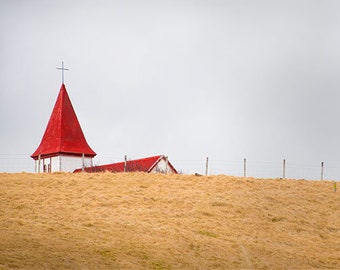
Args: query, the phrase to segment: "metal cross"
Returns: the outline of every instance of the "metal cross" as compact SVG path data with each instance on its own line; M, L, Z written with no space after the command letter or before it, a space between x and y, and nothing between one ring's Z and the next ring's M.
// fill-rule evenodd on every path
M62 82L64 85L64 70L68 70L67 71L70 69L64 68L64 63L62 60L62 67L61 68L57 68L58 70L62 70Z

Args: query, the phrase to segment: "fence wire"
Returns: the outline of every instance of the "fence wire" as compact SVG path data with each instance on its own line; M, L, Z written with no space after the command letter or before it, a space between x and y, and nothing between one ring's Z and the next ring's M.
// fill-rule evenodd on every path
M285 173L283 173L283 162L264 162L250 161L246 160L246 177L265 178L283 178L283 176L290 179L331 180L340 180L340 166L329 166L325 163L322 173L321 161L319 165L298 164L290 163L288 159L285 168ZM24 172L34 173L34 161L31 159L29 154L0 154L0 172L7 172L11 173ZM244 160L234 161L236 160L215 160L209 157L208 168L208 175L216 175L220 174L243 177L245 172ZM169 156L169 161L172 163L179 173L188 174L192 174L196 173L204 175L206 171L206 160L205 156L200 159L188 160L172 159ZM122 157L95 157L93 165L100 165L107 164L122 161Z
M209 159L208 168L208 175L216 175L220 174L243 177L246 173L246 177L265 178L279 178L300 179L321 180L319 179L328 180L340 180L340 167L334 166L328 166L324 163L323 172L321 165L316 165L296 164L287 162L284 171L283 162L262 162L246 161L246 169L243 160L238 161L218 160ZM171 161L179 171L186 174L197 173L204 175L206 168L205 158L200 160L171 160Z

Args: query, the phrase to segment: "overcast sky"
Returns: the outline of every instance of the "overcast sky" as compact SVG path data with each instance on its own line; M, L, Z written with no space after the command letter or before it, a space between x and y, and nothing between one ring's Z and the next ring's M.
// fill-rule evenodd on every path
M249 164L257 162L261 166L267 162L280 166L284 157L288 164L318 166L323 160L328 167L340 167L340 105L340 1L299 1L179 0L69 1L0 0L0 57L1 61L0 84L0 171L17 170L19 159L25 164L22 170L34 170L34 162L29 157L39 145L61 86L61 73L56 69L65 61L65 84L88 143L97 154L96 163L105 163L123 160L124 154L133 159L165 153L178 169L184 172L204 171L204 160L208 155L212 163L211 173L228 173L228 164L242 162L245 157ZM339 173L328 177L340 177Z

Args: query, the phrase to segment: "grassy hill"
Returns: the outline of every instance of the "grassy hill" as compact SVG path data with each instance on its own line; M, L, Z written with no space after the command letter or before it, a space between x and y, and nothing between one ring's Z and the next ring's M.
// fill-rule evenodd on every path
M65 173L43 174L0 174L0 269L273 269L340 269L340 192L333 193L333 183L328 181L314 181L240 178L224 176L212 176L166 175L137 173L115 174L108 173L96 174L69 174Z

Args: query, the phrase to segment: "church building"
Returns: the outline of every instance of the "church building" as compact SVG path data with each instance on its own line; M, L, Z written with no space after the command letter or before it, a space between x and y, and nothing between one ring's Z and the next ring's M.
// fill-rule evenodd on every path
M65 87L64 83L62 83L57 99L48 123L40 144L36 151L31 156L35 161L35 172L57 172L61 171L66 172L73 172L76 168L83 167L93 166L92 160L96 153L91 149L86 140L80 125Z
M76 173L83 172L83 171L91 173L104 172L111 172L115 173L124 172L135 172L158 173L166 173L164 174L171 173L176 174L178 173L174 166L170 162L167 156L161 155L157 155L159 156L155 156L138 159L133 160L129 160L125 159L125 161L121 162L103 165L99 165L90 167L83 168L79 168L74 171Z
M35 173L46 172L103 172L107 171L112 172L135 172L160 173L178 173L173 165L169 162L168 157L162 155L121 162L112 164L93 166L93 159L96 155L87 142L84 135L66 89L64 82L64 70L69 70L64 68L64 64L62 61L62 68L56 68L62 71L62 84L55 104L53 109L44 134L39 146L31 156L35 162Z

